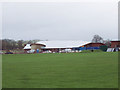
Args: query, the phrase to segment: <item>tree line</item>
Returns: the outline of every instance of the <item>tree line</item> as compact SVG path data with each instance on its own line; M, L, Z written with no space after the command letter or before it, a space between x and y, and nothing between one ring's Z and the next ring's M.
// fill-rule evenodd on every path
M22 50L26 43L27 44L35 43L41 40L16 40L18 41L11 39L3 39L1 40L0 41L0 50Z

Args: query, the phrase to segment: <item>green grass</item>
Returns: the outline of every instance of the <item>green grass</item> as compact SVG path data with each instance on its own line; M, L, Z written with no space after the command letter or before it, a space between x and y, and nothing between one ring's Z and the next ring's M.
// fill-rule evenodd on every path
M118 53L112 52L114 53L98 52L94 52L92 53L64 53L58 54L60 53L48 54L25 54L7 55L3 55L3 88L117 88L118 86Z

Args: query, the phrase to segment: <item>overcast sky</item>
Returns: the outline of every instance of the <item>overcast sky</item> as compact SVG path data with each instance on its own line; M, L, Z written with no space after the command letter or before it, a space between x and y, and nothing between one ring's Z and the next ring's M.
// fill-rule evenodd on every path
M79 2L73 3L67 2L61 3L63 2L55 3L47 3L49 2L43 3L42 2L36 3L32 3L26 2L28 3L5 3L3 4L2 13L2 23L3 29L2 34L2 38L6 38L18 40L19 39L29 40L32 39L36 39L47 40L45 39L52 40L82 40L89 41L92 39L93 35L97 34L104 38L105 39L117 39L118 37L118 8L117 3L109 2L100 3L94 2Z

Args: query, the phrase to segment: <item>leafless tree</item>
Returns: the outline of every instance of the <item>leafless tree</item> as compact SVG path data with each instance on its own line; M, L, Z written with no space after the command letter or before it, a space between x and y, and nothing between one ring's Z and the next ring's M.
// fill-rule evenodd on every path
M98 35L94 35L93 40L92 38L92 43L103 43L103 41L104 41L102 37Z

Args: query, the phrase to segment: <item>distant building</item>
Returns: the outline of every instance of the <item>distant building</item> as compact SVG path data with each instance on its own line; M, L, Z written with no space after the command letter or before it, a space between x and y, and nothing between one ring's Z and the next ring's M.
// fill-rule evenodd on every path
M54 40L56 41L41 41L36 43L39 44L43 44L47 46L45 47L43 47L42 50L44 52L70 52L71 49L72 51L74 47L78 47L88 43L90 43L86 41L74 40L61 40L63 41L59 40L60 41Z
M111 41L111 47L107 49L107 52L113 52L120 51L120 41Z
M26 53L31 50L31 52L36 51L38 51L38 49L40 53L41 52L41 48L45 47L45 45L43 44L26 44L24 48L25 53Z
M111 48L113 48L120 47L120 41L111 41Z
M78 52L84 50L93 50L100 49L100 46L104 46L106 44L100 43L90 43L90 42L75 40L77 41L70 40L66 40L68 41L64 40L62 41L42 41L32 44L27 44L24 48L25 51L29 51L28 50L32 53L34 49L34 52L39 53L39 52L44 53L48 53L63 52Z

